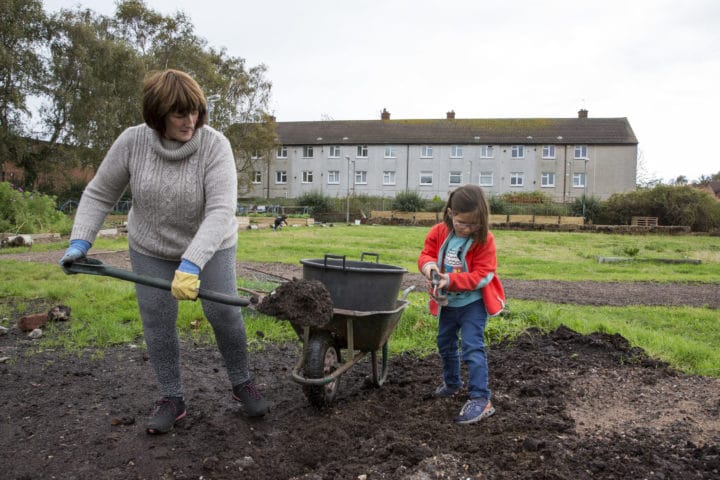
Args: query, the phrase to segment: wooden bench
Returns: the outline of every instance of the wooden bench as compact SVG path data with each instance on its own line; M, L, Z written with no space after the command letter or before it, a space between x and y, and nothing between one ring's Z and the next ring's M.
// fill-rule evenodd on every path
M658 226L658 217L645 217L633 216L631 220L631 225L635 226L650 227L654 227Z

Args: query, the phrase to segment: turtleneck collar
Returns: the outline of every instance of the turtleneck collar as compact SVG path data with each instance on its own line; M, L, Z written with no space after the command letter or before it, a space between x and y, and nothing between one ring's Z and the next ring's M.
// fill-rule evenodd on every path
M152 137L151 145L154 152L161 158L166 160L175 161L182 160L194 154L198 149L200 145L200 140L202 128L195 130L193 137L188 141L183 143L178 141L162 138L157 130L152 130L151 139Z

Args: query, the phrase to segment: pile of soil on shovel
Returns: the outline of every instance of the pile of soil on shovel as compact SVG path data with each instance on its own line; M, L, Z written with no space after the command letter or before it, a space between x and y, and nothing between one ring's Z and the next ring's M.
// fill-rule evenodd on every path
M245 419L233 401L222 359L215 347L198 345L189 340L182 342L182 368L189 413L169 435L148 436L143 423L159 393L143 346L121 345L99 352L68 353L60 349L42 348L14 326L23 312L48 311L54 304L48 298L17 305L8 297L3 302L8 332L0 335L0 462L2 479L213 479L303 480L554 479L720 479L720 380L682 374L628 344L624 337L602 333L583 335L563 327L547 333L531 329L518 338L494 344L487 349L495 415L475 425L457 426L452 421L467 398L465 390L451 400L426 398L441 380L439 355L396 354L390 358L386 383L377 389L367 379L372 366L364 360L342 375L336 402L321 411L311 406L289 373L302 354L301 342L270 343L263 340L263 332L248 331L251 374L274 407L262 420ZM718 309L718 285L698 286L608 283L594 283L594 304L629 305L663 301L672 292L672 303ZM546 282L506 282L511 301L522 296L550 301L583 302L586 296L570 295L567 286L553 288ZM40 252L28 260L56 263L63 252ZM104 262L124 268L128 252L104 256ZM254 270L237 268L241 276L268 269L270 265L246 264ZM276 275L289 276L287 266L277 265ZM424 285L416 274L405 279ZM72 320L56 328L70 328ZM501 316L489 322L506 322Z
M303 326L322 326L331 320L333 315L333 304L331 296L326 287L319 281L293 278L293 280L283 283L268 295L263 298L256 308L259 312Z

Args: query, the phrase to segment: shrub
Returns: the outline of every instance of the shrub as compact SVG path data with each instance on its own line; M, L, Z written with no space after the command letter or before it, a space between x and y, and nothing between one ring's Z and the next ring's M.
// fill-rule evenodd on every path
M596 197L583 195L582 197L576 198L574 202L570 207L570 214L574 216L583 216L586 223L590 223L597 224L601 216L603 206L601 200Z
M310 207L310 211L318 213L325 213L333 211L335 207L333 199L324 195L320 192L315 191L313 192L306 193L297 198L297 203L301 205Z
M412 191L405 191L397 194L392 204L392 209L395 210L407 212L419 212L425 209L426 200L421 197L418 192Z
M65 215L57 210L55 197L45 195L35 192L27 192L15 187L7 182L1 182L0 187L0 231L16 233L34 233L56 231L64 234L69 231L71 222Z
M542 192L536 191L530 192L519 192L505 193L500 195L505 202L512 204L536 204L553 203L550 196Z
M643 189L623 194L614 194L605 203L601 213L601 222L609 224L629 224L634 216L642 216L657 217L659 225L681 225L690 226L693 231L710 231L720 227L720 203L707 192L690 186L678 186L658 185L651 189Z
M445 206L446 202L441 199L438 195L436 195L428 202L427 203L426 207L429 211L436 212L440 212Z
M489 207L491 214L506 215L511 213L508 203L505 200L501 195L493 195L488 198Z

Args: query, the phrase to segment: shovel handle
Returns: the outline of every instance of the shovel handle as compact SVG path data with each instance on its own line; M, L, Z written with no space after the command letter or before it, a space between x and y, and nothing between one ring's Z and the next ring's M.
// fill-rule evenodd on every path
M86 258L63 266L64 270L68 273L78 273L94 275L107 276L169 291L171 291L172 282L162 279L142 275L129 271L105 265L99 260ZM229 305L242 306L246 306L250 305L251 301L245 298L225 294L209 290L199 289L198 293L198 297L204 299Z

